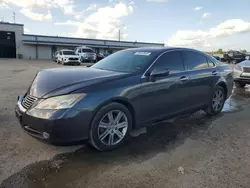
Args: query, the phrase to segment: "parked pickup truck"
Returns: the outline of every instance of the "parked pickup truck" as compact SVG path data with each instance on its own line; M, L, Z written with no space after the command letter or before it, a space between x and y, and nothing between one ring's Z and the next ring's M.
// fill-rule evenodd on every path
M221 58L222 61L232 64L237 64L249 58L250 54L246 54L239 51L229 50L231 51L226 52L223 54L223 58Z

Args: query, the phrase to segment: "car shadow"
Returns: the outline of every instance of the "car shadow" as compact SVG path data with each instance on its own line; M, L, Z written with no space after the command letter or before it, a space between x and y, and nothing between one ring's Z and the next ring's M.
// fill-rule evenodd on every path
M205 131L209 129L209 127L214 120L224 115L222 114L215 117L207 116L204 112L200 111L190 115L186 115L150 126L144 129L140 135L132 137L122 146L116 150L105 152L99 152L88 144L86 144L80 149L72 153L62 154L55 156L52 160L37 162L26 167L19 172L4 180L1 186L15 185L16 184L25 187L35 187L37 188L47 186L49 187L53 185L64 185L68 182L71 182L81 178L87 177L92 174L99 173L101 170L114 167L118 165L121 166L126 166L131 163L140 163L153 157L162 152L168 152L184 143L186 139L193 135L205 133ZM60 182L58 182L58 178L60 178Z
M51 160L41 161L27 166L17 173L4 180L0 187L53 187L63 187L70 182L74 182L80 179L86 180L80 185L84 188L87 183L89 178L118 166L123 166L125 167L132 163L141 163L154 157L160 153L170 152L183 144L188 138L195 139L208 133L212 128L213 124L212 122L228 113L233 113L243 110L243 105L248 103L248 99L241 95L244 90L235 90L232 96L227 100L222 113L213 117L206 115L202 110L195 113L185 115L156 124L136 131L126 143L118 149L106 152L99 152L88 144L81 142L77 144L83 144L83 147L72 153L61 154L57 155Z

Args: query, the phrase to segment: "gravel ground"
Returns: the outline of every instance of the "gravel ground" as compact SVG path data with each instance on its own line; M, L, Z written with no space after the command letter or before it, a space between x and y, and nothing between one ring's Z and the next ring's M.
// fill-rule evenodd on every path
M250 120L249 116L250 110L250 88L240 89L235 89L231 97L226 103L222 113L215 117L209 117L200 111L196 113L172 119L150 127L136 131L130 141L120 148L111 152L100 153L85 145L57 147L45 144L27 135L23 132L14 116L14 107L17 95L23 94L37 71L44 68L61 66L48 61L32 61L0 60L0 87L1 93L0 104L0 143L1 147L0 154L0 187L28 187L32 188L55 187L100 187L104 188L119 187L156 187L187 188L242 187L249 188L250 180Z

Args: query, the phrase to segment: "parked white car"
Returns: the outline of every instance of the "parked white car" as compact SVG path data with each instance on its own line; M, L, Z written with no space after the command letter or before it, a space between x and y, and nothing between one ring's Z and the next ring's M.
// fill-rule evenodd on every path
M80 46L82 47L77 47L75 51L76 54L80 56L81 63L82 62L96 62L97 60L97 56L95 52L94 53L93 49L90 48L85 46Z
M73 50L61 50L60 49L59 54L57 58L57 63L59 64L63 64L63 65L67 64L80 65L80 58L78 54L77 56Z

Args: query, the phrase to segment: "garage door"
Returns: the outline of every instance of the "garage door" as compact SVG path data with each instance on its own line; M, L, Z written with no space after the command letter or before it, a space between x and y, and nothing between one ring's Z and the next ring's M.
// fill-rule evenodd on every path
M0 58L16 58L16 49L15 36L15 32L0 31Z

